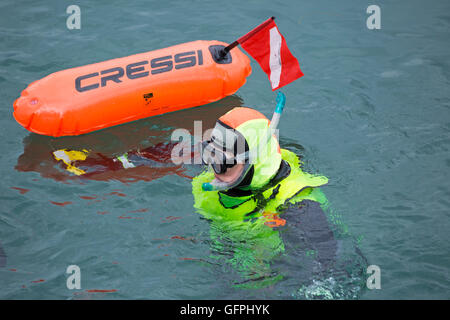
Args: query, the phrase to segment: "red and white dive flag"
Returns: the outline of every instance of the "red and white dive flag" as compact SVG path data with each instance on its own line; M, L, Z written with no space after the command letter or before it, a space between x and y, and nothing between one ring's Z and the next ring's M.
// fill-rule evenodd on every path
M237 41L259 64L265 73L268 75L273 91L282 87L303 76L304 75L300 68L298 60L292 55L287 46L285 39L279 31L273 19L274 18L270 18L260 26L250 32L237 40Z

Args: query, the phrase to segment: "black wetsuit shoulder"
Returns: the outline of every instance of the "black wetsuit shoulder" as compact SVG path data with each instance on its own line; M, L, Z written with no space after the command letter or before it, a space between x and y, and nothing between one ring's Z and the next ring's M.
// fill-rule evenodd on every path
M301 241L301 247L310 250L314 250L317 260L324 265L329 265L336 260L337 246L337 242L331 229L326 214L318 202L308 200L304 200L298 203L289 204L280 216L286 220L286 227L281 234L284 239L284 243L294 243L299 244Z

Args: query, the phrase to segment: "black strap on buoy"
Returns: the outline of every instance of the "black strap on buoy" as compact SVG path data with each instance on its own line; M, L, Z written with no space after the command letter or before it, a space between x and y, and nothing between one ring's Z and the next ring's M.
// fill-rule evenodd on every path
M275 18L273 16L268 19L237 40L227 46L220 51L219 52L219 59L223 59L229 52L232 49L238 45L241 44L253 36L267 25L272 22Z

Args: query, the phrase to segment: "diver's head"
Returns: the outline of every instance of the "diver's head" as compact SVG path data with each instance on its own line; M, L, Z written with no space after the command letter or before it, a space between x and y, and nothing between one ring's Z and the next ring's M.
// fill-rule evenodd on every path
M212 182L203 184L204 191L219 190L225 190L233 188L256 189L263 186L277 173L281 160L280 149L276 137L267 136L269 121L262 113L250 108L239 107L233 109L218 119L209 140L202 142L202 155L203 163L208 165L214 172L215 178Z

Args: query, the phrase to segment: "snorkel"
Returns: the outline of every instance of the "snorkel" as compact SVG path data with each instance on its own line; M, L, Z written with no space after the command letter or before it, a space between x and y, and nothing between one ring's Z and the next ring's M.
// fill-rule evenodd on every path
M277 128L278 126L279 121L285 105L286 99L285 95L280 91L279 91L276 99L277 105L273 115L271 121L269 128L270 134L269 136L271 136Z
M203 183L202 187L203 191L221 191L233 188L241 183L251 168L252 166L252 159L256 159L258 148L245 154L249 160L245 161L244 167L242 173L239 178L231 183L222 181L216 178L215 178L210 182ZM271 138L278 126L281 115L283 111L285 105L286 99L285 95L280 91L278 91L276 102L277 104L274 112L268 129L265 134L265 137L261 140L260 144L269 142Z

